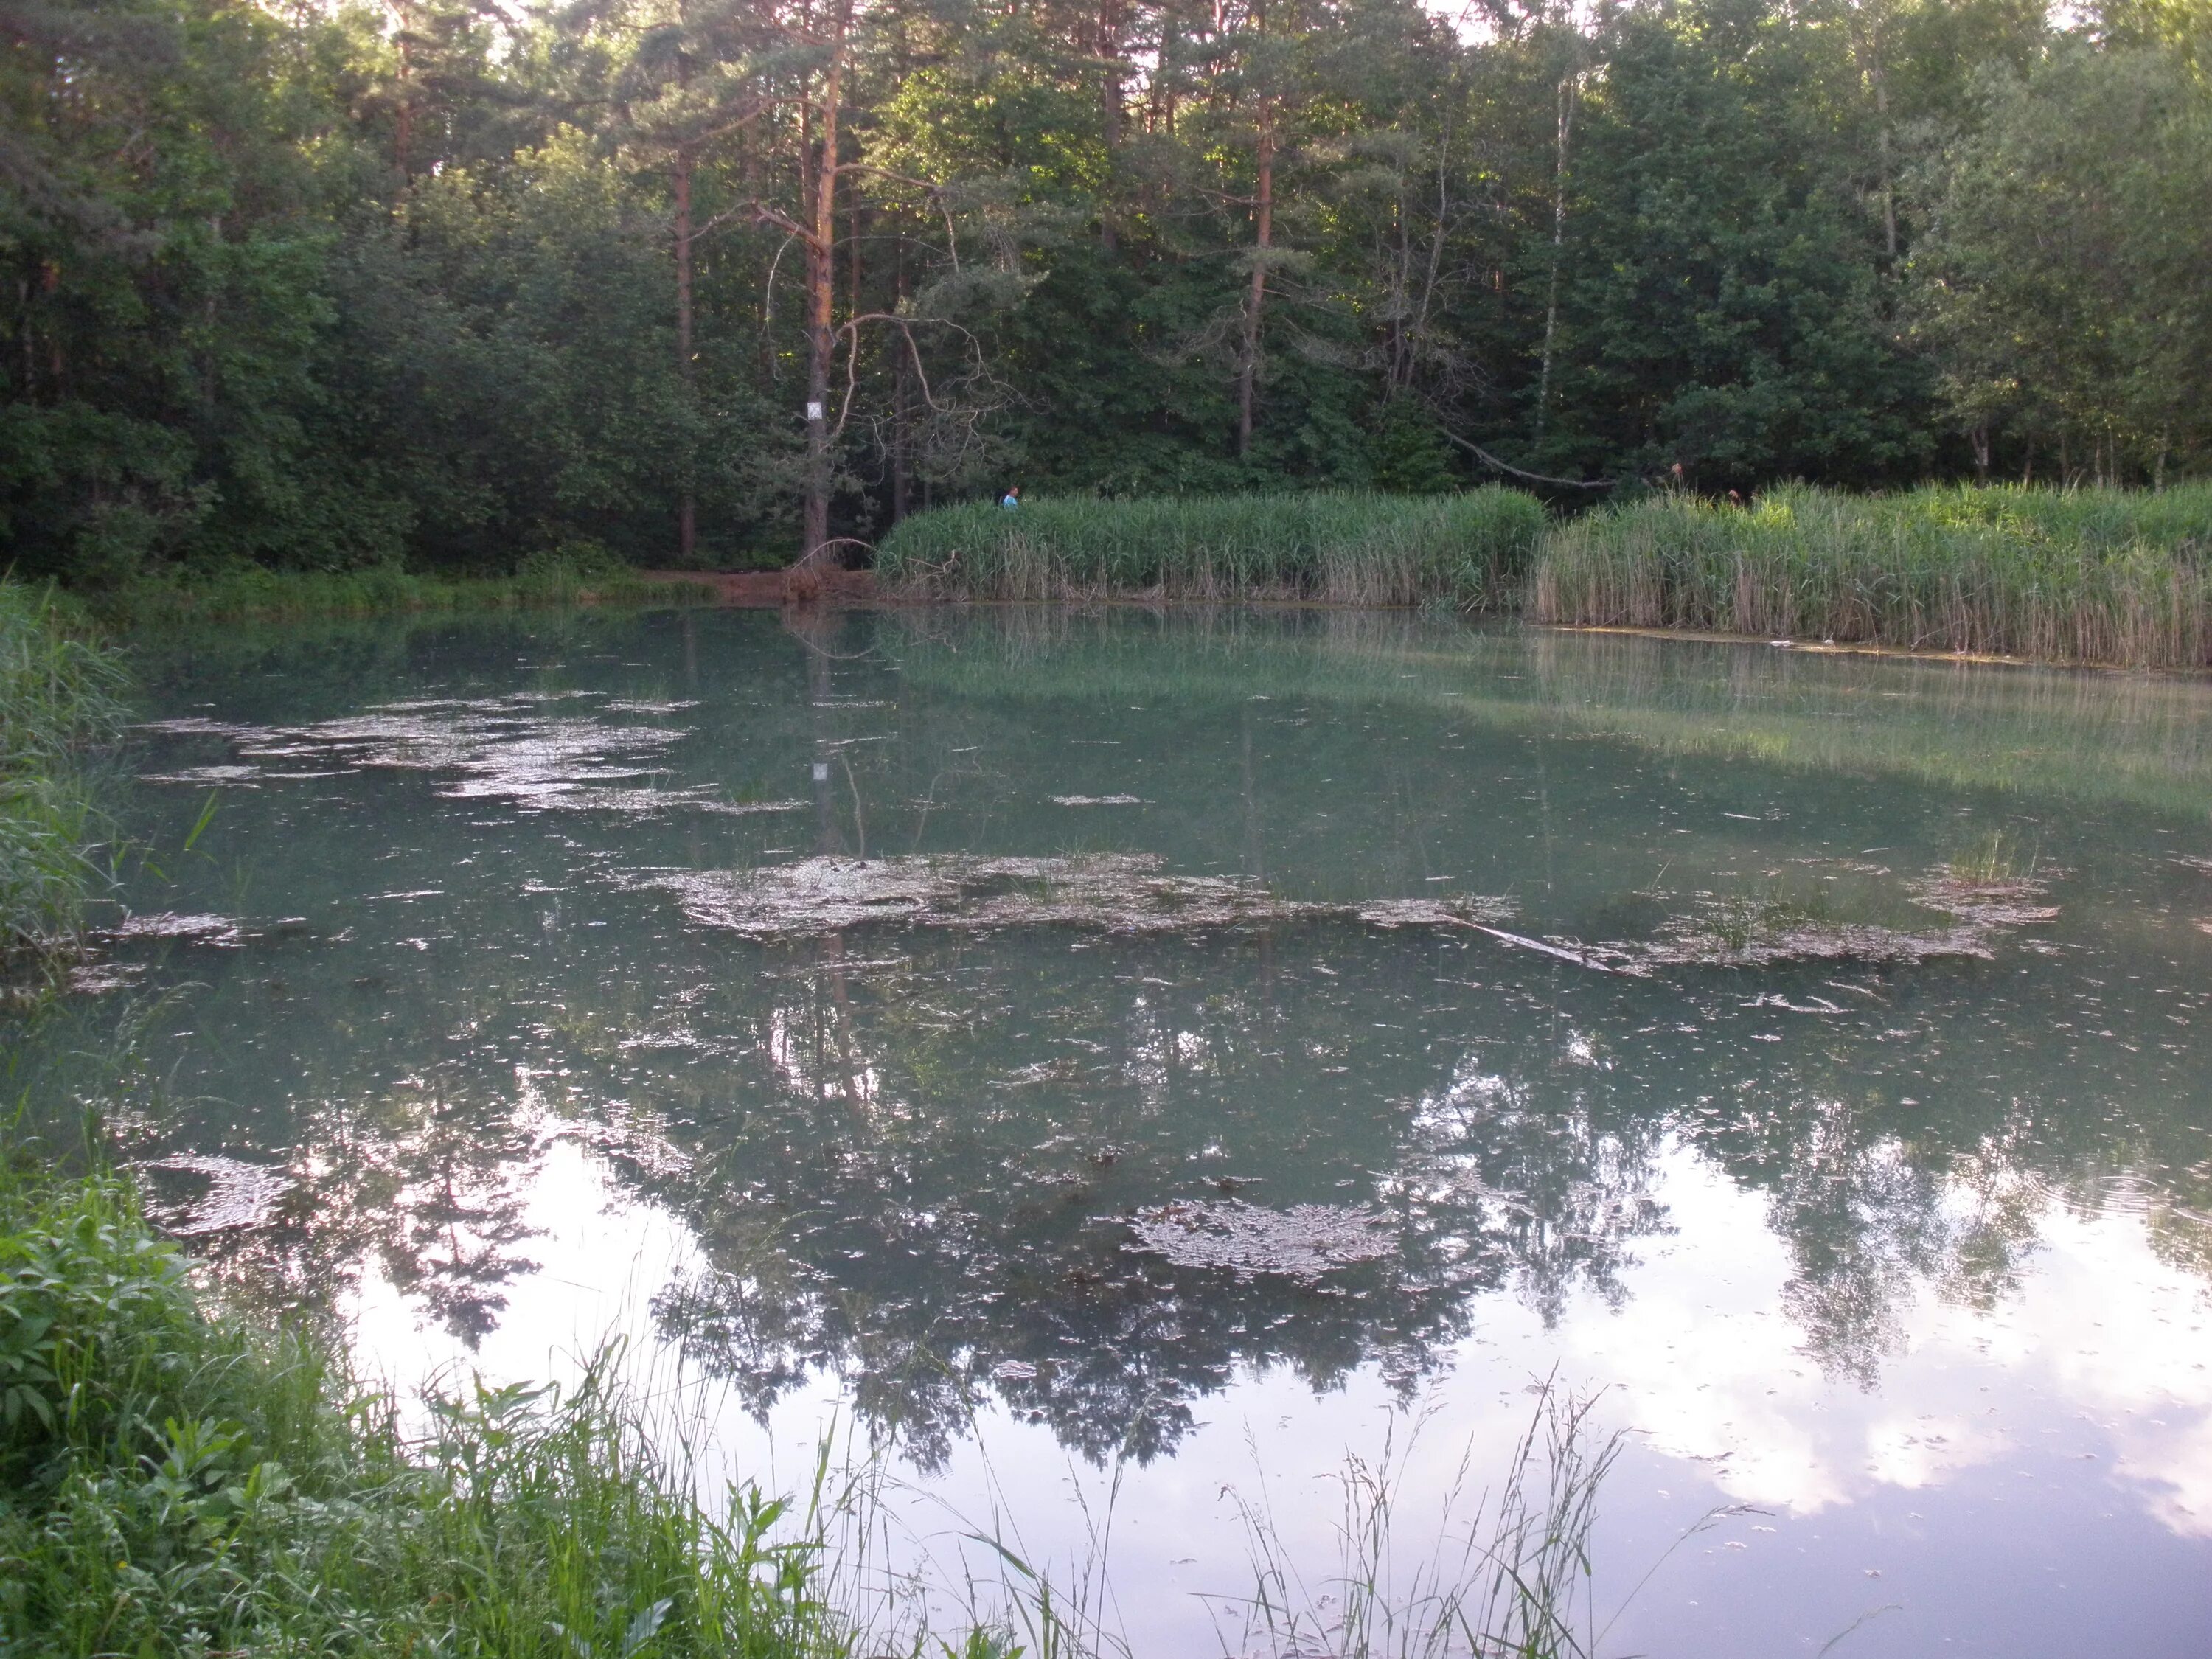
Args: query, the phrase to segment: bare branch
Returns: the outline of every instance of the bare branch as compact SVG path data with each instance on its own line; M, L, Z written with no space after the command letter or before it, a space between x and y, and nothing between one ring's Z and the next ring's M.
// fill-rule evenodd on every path
M1485 449L1444 427L1439 427L1444 436L1452 442L1468 451L1487 465L1514 476L1535 482L1586 489L1607 489L1614 487L1619 481L1613 479L1588 480L1571 480L1529 471L1504 462Z

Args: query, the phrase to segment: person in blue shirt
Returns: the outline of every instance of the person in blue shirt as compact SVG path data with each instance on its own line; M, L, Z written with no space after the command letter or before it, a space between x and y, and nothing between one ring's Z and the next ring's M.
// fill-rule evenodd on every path
M1020 487L1017 485L1009 488L1000 500L1000 506L1004 509L1011 511L1019 508L1020 503Z

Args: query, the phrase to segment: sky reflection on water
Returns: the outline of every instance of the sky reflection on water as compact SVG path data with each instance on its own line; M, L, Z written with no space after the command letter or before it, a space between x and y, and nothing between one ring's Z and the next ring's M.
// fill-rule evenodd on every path
M405 1381L444 1365L530 1376L617 1328L713 1389L732 1461L796 1480L831 1417L894 1437L921 1492L973 1510L995 1482L1048 1556L1082 1534L1066 1487L1125 1466L1113 1579L1139 1654L1212 1640L1206 1592L1245 1588L1223 1484L1279 1490L1278 1515L1328 1559L1328 1468L1422 1420L1411 1515L1471 1439L1493 1465L1525 1421L1532 1376L1613 1389L1605 1412L1646 1436L1608 1492L1600 1560L1620 1590L1712 1504L1756 1504L1678 1552L1613 1633L1616 1650L1709 1654L1811 1650L1869 1613L1838 1652L2197 1653L2212 1607L2211 1074L2199 1030L2212 951L2212 687L1454 627L1396 617L983 612L819 620L721 613L349 626L154 647L133 825L171 848L217 787L216 829L129 892L142 924L108 947L117 990L26 1039L32 1075L84 1074L83 1034L138 1008L132 1149L279 1167L291 1183L266 1222L196 1240L241 1296L347 1314L369 1365ZM734 926L694 893L765 870L841 883L842 927ZM957 857L990 923L939 924L901 895ZM1153 860L1138 910L1114 909L1127 854ZM1300 1215L1342 1247L1334 1266L1295 1248ZM1865 951L1872 939L1936 941L1929 960ZM180 1207L197 1198L188 1170L149 1176Z

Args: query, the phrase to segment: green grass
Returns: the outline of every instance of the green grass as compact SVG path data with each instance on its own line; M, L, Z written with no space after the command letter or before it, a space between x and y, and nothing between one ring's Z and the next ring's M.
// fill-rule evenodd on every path
M1349 605L1400 605L1440 599L1465 608L1500 604L1518 590L1545 520L1540 503L1522 493L1493 487L1458 495L1420 496L1314 493L1177 496L1147 500L1039 499L1011 512L985 503L939 509L902 521L879 547L876 570L885 586L919 596L1033 600L1086 599L1139 594L1166 599L1307 599Z
M1850 496L1796 485L1771 491L1746 510L1686 497L1658 496L1592 514L1554 528L1539 551L1527 601L1528 614L1542 622L1688 629L2131 667L2194 668L2212 665L2212 483L2156 492L1932 487L1896 495Z
M272 1337L206 1310L180 1254L149 1231L126 1185L104 1176L62 1180L26 1174L20 1164L0 1178L0 1649L16 1659L229 1655L471 1655L489 1659L769 1658L850 1654L861 1636L826 1597L821 1513L794 1514L749 1486L710 1503L604 1364L569 1392L479 1387L435 1401L430 1432L410 1442L390 1401L350 1382L328 1345L299 1330ZM969 1651L1003 1655L987 1632Z
M105 830L85 769L99 746L119 729L124 677L116 654L89 639L79 618L52 592L9 580L0 580L0 953L17 966L27 957L47 963L62 956L81 931L85 902L106 881L96 854Z
M713 591L701 583L650 580L634 569L605 561L530 560L512 576L476 576L415 573L391 565L336 573L284 571L244 564L149 579L84 597L86 605L102 623L118 628L173 625L210 621L280 621L320 617L356 617L407 611L465 611L583 604L692 604L710 602Z

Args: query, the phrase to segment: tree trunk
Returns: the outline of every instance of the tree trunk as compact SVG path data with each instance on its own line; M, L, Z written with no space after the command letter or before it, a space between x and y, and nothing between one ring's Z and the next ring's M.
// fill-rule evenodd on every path
M902 339L896 345L897 364L891 425L891 520L894 526L908 514L911 498L911 480L908 457L910 408L913 388L912 348ZM902 234L898 248L895 280L897 311L903 315L908 290Z
M852 0L840 0L831 21L830 55L820 104L820 158L814 192L813 221L807 245L808 298L808 343L807 439L802 557L818 555L829 540L830 427L827 414L829 377L836 342L832 325L835 294L836 187L838 173L839 111L845 43Z
M1108 179L1101 198L1100 232L1102 249L1109 255L1117 251L1117 234L1113 221L1113 188L1122 133L1124 88L1126 71L1122 58L1120 16L1116 0L1101 0L1098 21L1098 52L1105 64L1102 88L1102 137L1106 153Z
M679 374L688 405L691 401L696 372L693 350L694 299L692 194L694 161L689 148L677 149L674 174L677 329ZM696 503L687 458L678 506L678 564L687 567L692 562L696 546Z
M1548 410L1549 389L1553 365L1563 253L1565 203L1565 186L1575 106L1578 95L1578 76L1571 72L1559 82L1558 91L1552 247L1546 318L1534 436L1540 443Z
M1899 252L1891 131L1879 19L1875 21L1868 54L1868 74L1875 101L1877 118L1877 138L1886 248L1888 258L1894 263Z
M412 5L403 0L398 8L399 26L397 40L397 70L399 86L395 131L395 155L403 182L411 179L411 139L413 98L410 74L410 39L412 25Z
M1267 279L1267 256L1271 246L1273 191L1275 140L1273 109L1263 101L1257 146L1257 181L1255 250L1245 314L1238 385L1239 404L1237 453L1240 458L1249 457L1253 436L1256 372L1260 347L1260 333Z

